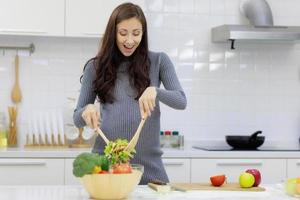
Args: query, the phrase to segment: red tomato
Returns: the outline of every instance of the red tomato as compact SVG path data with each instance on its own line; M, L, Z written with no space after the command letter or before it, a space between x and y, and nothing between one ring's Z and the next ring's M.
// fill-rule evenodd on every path
M132 171L132 169L129 163L123 163L119 164L115 164L113 167L113 172L114 174L118 174L131 173Z
M225 182L226 178L226 176L224 175L218 175L210 177L210 180L213 186L220 186Z
M101 170L98 174L108 174L109 172L105 170Z

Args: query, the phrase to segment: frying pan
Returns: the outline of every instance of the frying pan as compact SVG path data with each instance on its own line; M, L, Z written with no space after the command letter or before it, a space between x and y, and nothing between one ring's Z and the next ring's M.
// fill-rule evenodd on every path
M227 135L226 137L226 141L229 145L235 149L256 149L264 143L265 137L263 136L259 136L257 135L262 133L262 131L257 131L252 134L253 135L248 136L234 135Z

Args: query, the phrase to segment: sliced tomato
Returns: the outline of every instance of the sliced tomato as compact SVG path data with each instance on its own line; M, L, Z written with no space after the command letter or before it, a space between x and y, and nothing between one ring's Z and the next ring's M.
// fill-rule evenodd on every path
M213 186L220 186L225 182L226 178L226 176L224 175L216 175L218 176L214 176L210 177L210 180Z
M100 174L109 174L109 172L105 170L103 170L98 173Z
M129 163L123 163L119 164L115 164L113 167L113 172L114 174L118 174L131 173L132 171L132 169Z

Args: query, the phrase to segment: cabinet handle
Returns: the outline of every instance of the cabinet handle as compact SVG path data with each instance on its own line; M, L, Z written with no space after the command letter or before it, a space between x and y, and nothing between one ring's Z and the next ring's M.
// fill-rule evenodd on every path
M259 166L263 165L263 162L261 161L221 161L223 162L218 162L217 165L220 166L241 166L252 165Z
M181 166L185 164L182 162L164 162L163 164L166 166Z
M25 33L30 34L45 34L48 32L41 30L27 30L23 29L25 30L21 29L1 29L0 32L7 33L20 33L27 34Z
M12 160L6 159L8 160L0 160L0 166L42 166L46 165L46 161L44 160L38 159L40 160Z

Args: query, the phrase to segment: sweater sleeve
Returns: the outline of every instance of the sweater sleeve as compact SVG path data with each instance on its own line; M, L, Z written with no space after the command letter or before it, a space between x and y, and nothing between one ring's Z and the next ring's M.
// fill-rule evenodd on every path
M76 108L74 111L73 116L73 120L75 125L79 128L85 126L86 124L82 117L82 113L84 110L86 105L94 103L96 98L96 94L93 89L93 81L95 80L96 76L96 71L92 60L91 62L88 62L84 71L82 79L80 92Z
M157 96L158 100L167 105L173 108L178 109L185 109L187 104L187 102L185 94L181 86L175 71L175 69L169 57L165 53L161 53L160 56L160 72L159 70L160 77L165 89L157 88Z

